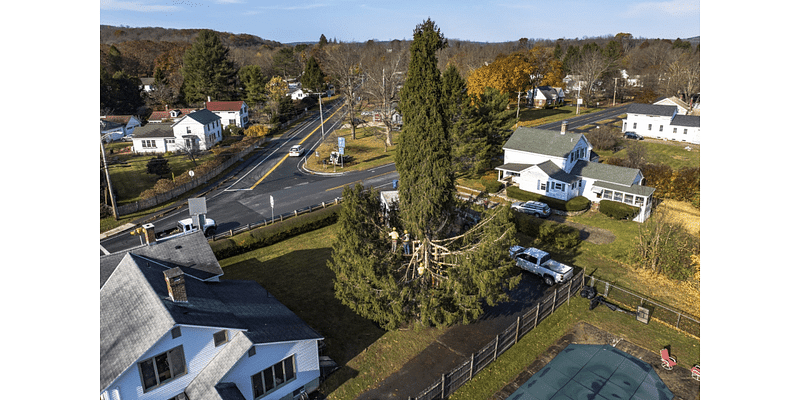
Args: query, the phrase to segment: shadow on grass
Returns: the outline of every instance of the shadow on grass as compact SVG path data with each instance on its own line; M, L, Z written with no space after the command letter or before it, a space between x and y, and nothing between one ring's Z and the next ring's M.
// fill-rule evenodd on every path
M279 257L264 261L253 258L243 260L225 267L223 279L253 280L257 282L325 338L325 355L330 356L338 365L343 366L386 333L371 321L360 316L335 298L333 285L334 273L325 265L331 254L332 248L320 248L311 250L296 250ZM336 375L343 375L337 371Z

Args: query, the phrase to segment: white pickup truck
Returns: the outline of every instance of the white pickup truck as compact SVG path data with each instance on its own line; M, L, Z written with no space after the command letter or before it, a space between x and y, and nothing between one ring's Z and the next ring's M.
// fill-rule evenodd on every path
M569 279L573 276L573 267L561 263L551 259L548 252L531 247L527 248L516 245L510 248L510 255L516 262L519 267L542 277L547 285L551 286L556 283L562 283Z
M193 223L192 218L188 218L178 221L176 226L170 229L158 232L155 235L157 241L165 240L190 233L196 231L197 227ZM214 234L216 228L216 224L214 220L209 218L205 218L205 223L203 227L204 236L209 236Z

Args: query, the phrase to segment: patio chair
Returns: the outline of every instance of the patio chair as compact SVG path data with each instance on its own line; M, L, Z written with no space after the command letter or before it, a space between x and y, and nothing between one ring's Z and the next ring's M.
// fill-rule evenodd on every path
M677 361L676 361L675 357L669 355L669 351L666 347L660 351L662 366L663 368L668 370L672 370L675 365L677 365Z
M691 369L692 377L698 381L700 381L700 364L696 365Z

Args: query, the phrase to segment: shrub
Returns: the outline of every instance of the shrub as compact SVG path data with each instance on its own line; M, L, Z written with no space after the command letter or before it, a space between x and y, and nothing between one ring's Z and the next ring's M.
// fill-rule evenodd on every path
M540 199L545 196L525 191L516 186L509 186L506 191L507 196L514 199L522 201L541 201Z
M539 240L542 244L562 250L572 249L578 245L580 241L580 231L573 227L564 224L537 218L530 215L515 213L515 220L516 228L519 232Z
M591 205L591 201L587 198L583 196L579 196L569 200L565 204L565 210L569 212L582 211L589 209Z
M252 125L244 130L244 135L252 137L258 137L267 135L271 131L269 127L265 125Z
M622 220L629 220L634 218L641 210L637 207L609 200L601 200L599 206L599 211L613 219Z
M502 183L492 178L482 177L481 180L481 184L485 187L486 192L491 193L496 193L500 191L503 185Z
M336 223L341 205L336 205L288 219L282 222L260 228L223 240L210 242L213 251L217 259L224 259L277 243L286 239Z

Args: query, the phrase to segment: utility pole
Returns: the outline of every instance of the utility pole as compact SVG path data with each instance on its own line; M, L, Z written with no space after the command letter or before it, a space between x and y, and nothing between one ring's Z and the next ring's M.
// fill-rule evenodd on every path
M111 200L112 208L113 213L115 220L118 220L118 214L110 177L107 166L104 148L102 134L100 137L100 142L101 152L106 179Z
M314 93L314 94L318 94L320 110L320 111L321 134L323 141L324 139L324 123L322 105L321 100L322 92L318 93Z
M615 106L616 91L617 85L617 77L614 78L615 84L614 89L613 102L612 106Z
M581 86L578 86L578 91L579 89L577 101L576 115L579 115L580 105L582 101L580 94Z

